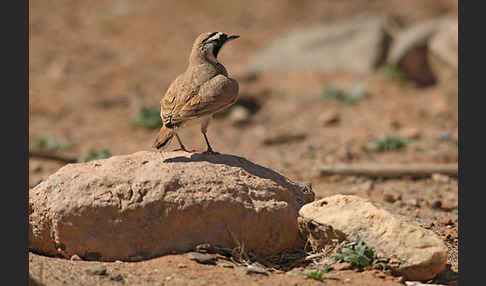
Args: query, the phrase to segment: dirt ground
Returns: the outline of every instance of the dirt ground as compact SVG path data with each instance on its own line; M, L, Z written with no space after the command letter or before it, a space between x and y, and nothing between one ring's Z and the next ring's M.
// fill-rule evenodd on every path
M106 148L114 155L149 150L157 131L134 127L128 122L142 106L157 105L171 81L185 69L192 42L200 32L217 31L239 34L241 38L224 48L218 57L232 75L239 80L241 98L253 103L248 123L235 125L228 112L217 117L209 127L209 140L216 151L245 157L258 164L271 168L293 180L311 182L317 199L338 193L362 196L393 213L415 221L441 236L449 249L448 269L433 282L457 286L458 275L458 189L457 178L438 176L423 178L372 179L363 177L320 176L314 168L322 163L457 163L458 111L439 84L423 89L412 84L393 81L381 72L366 75L340 72L302 72L280 71L264 73L252 78L247 77L249 58L272 40L287 30L299 26L310 27L364 13L394 16L405 24L457 11L457 1L394 1L275 1L148 1L31 1L29 5L29 140L32 145L37 136L53 136L68 142L69 148L56 153L66 156L78 157L92 149L100 150ZM274 271L268 275L248 274L238 266L229 264L201 265L181 255L170 255L142 262L127 263L121 262L108 263L66 260L29 253L30 277L43 285L224 285L317 285L322 282L308 279L296 269L288 272ZM380 271L332 270L335 279L326 279L324 283L332 285L401 285L399 278ZM356 105L318 98L324 85L329 84L346 88L358 82L365 83L367 96ZM420 137L402 149L383 153L364 154L360 148L376 138L387 135L401 136L412 133ZM64 165L60 162L32 158L29 162L29 183L32 187ZM197 125L183 130L179 135L188 148L205 151L205 143ZM98 265L106 265L107 275L88 275L85 270ZM323 113L337 115L336 123L326 124L322 119ZM276 142L272 139L284 137L286 142Z

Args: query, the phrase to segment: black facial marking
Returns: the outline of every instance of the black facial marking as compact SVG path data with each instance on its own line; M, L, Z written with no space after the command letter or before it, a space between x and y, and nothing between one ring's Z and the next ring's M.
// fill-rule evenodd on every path
M204 43L202 44L206 43L206 41L218 33L219 32L214 32L212 33L205 38L207 39L204 39L202 43Z
M213 49L213 54L216 59L217 57L217 56L221 47L222 47L222 44L220 44L216 45Z

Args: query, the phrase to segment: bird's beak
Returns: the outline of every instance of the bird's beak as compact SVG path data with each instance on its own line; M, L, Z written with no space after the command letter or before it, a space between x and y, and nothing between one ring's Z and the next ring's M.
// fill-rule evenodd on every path
M239 35L231 35L227 37L226 42L236 39L240 37Z

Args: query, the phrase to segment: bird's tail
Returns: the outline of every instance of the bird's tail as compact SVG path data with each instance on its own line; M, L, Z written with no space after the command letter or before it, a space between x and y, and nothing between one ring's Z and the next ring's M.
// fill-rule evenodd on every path
M153 148L160 149L167 146L168 145L175 134L174 130L172 128L168 128L164 125L163 125L160 130L152 146Z

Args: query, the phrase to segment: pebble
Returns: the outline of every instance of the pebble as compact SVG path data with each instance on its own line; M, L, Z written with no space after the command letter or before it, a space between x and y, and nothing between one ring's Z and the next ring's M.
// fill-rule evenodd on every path
M115 274L110 276L110 280L117 281L121 281L123 280L123 276L120 274Z
M73 261L82 261L82 258L80 257L76 254L75 254L71 256L70 260Z
M215 265L216 263L217 258L213 255L209 254L205 254L196 252L190 252L186 254L186 257L199 263L204 264L210 264Z
M339 122L341 118L340 113L337 113L339 112L332 110L328 110L330 111L323 112L318 118L318 122L323 125L327 125L334 124Z
M394 195L393 195L389 193L385 193L383 196L383 200L390 203L395 203L397 200Z
M450 177L449 176L437 173L433 174L432 173L431 179L436 182L444 183L448 183L450 181Z
M91 275L106 275L106 266L102 265L97 265L99 266L94 266L86 270L87 273Z
M248 274L253 274L253 273L257 274L261 274L268 275L267 271L263 268L256 265L249 265L248 267L247 265L246 272Z
M440 209L442 206L442 201L440 200L436 200L432 202L431 207L434 209Z
M395 202L394 201L394 205L397 207L402 208L407 205L406 204L406 203L400 200L399 200Z
M454 221L453 223L452 219L448 218L444 218L444 219L439 220L439 223L443 225L454 225Z

